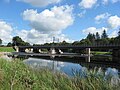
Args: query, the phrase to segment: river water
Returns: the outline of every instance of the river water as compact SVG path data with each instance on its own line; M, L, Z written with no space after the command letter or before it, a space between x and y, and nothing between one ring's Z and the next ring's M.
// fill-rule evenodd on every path
M91 69L95 69L93 68L87 67L87 65L86 64L82 64L81 62L81 64L75 63L66 62L51 60L49 60L37 58L29 58L25 60L24 59L24 63L34 68L40 69L41 68L48 68L53 70L54 71L58 71L65 74L69 76L74 76L74 70L76 72L80 72L82 74L86 74L86 72L89 68L89 71ZM107 67L105 69L104 67L104 72L107 77L108 75L111 76L119 78L119 70L115 68ZM100 67L97 69L99 73L100 72L103 71L102 68L103 67Z

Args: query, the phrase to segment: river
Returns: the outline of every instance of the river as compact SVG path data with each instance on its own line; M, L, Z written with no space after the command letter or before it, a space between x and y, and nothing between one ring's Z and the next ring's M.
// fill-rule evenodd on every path
M119 69L115 68L111 66L111 67L108 66L104 67L100 65L91 63L74 63L59 61L54 60L56 59L52 60L49 60L37 58L29 58L25 60L24 59L24 63L32 67L33 68L38 68L36 69L44 68L48 68L54 71L54 72L57 71L65 74L69 76L74 76L74 72L79 72L84 75L86 74L87 70L89 70L97 68L97 72L99 72L99 73L103 71L104 71L105 75L108 76L108 75L119 78Z

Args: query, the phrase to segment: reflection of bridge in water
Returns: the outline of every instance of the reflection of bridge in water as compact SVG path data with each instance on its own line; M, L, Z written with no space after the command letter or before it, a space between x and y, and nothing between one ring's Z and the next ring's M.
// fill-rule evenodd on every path
M101 70L105 70L105 72L107 68L114 68L118 70L120 73L120 68L119 63L115 63L103 62L93 62L95 61L87 62L83 61L85 60L80 60L76 58L71 58L73 59L61 57L56 57L53 59L52 59L49 57L44 57L40 58L34 57L36 58L31 57L33 58L30 58L27 60L31 59L30 60L32 59L32 62L35 62L30 65L38 65L34 67L38 67L45 66L43 65L50 66L48 64L44 64L44 62L48 62L48 63L52 62L51 70L52 68L53 70L57 68L58 66L59 68L59 63L64 64L64 63L68 63L74 65L76 64L82 66L82 67L86 67L88 69L92 70L96 69L97 70L101 68ZM71 71L73 68L74 67L71 67ZM36 59L38 61L36 64ZM39 63L40 62L42 63Z
M47 56L45 57L50 56L54 56L52 57L57 56L60 57L58 56L65 57L63 56L74 57L86 57L86 61L90 62L91 53L91 49L104 49L109 51L109 49L112 53L112 60L115 62L120 62L120 45L54 45L48 46L43 45L39 46L22 46L16 47L16 49L17 53L13 53L14 55L18 55L31 56L38 56L40 57L45 56L43 57ZM82 56L81 54L73 53L66 54L63 52L61 51L66 49L70 49L79 50L85 50L86 52L86 54ZM41 50L41 49L46 49L50 52L46 53L42 53Z

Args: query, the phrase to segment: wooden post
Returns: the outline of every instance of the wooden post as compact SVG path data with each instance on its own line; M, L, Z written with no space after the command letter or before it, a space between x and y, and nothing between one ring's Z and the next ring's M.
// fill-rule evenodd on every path
M86 57L86 61L89 62L90 62L90 48L86 48L86 55L87 53Z

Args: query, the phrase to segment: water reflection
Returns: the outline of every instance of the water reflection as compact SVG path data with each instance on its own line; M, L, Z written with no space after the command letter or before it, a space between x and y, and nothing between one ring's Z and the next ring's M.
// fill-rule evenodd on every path
M106 76L114 77L118 77L119 75L118 74L118 70L114 68L107 68L106 72L105 73Z
M72 70L77 70L78 71L83 67L81 65L72 63L63 62L51 60L47 60L34 58L28 58L30 59L26 59L24 62L34 68L49 68L54 70L55 71L59 71L64 73L68 75L72 75L71 76L73 75Z
M49 68L55 71L59 71L66 74L70 76L73 76L74 74L74 72L78 72L82 75L80 76L85 76L87 73L88 68L80 65L80 64L71 63L58 61L50 60L40 59L34 58L30 58L25 60L24 59L24 63L25 63L31 66L31 67L39 69L40 68ZM105 72L105 76L107 77L111 76L109 77L118 77L119 79L118 70L114 68L107 68ZM102 70L100 67L97 72L99 74L103 73L102 72Z

